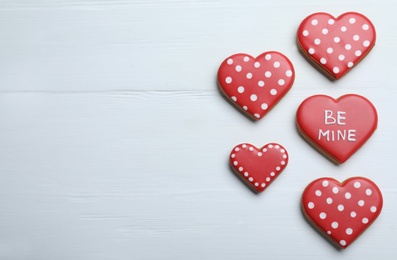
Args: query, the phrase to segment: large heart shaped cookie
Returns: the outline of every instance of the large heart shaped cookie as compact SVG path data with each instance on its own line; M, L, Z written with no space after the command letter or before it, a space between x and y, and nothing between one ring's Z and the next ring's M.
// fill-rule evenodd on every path
M258 192L263 192L283 170L284 170L288 163L288 154L285 148L278 144L274 143L270 143L259 149L250 144L240 144L233 148L230 155L230 165L239 176L251 187Z
M335 18L329 14L325 13L314 13L303 20L299 27L297 34L298 43L300 48L307 57L313 61L335 79L339 79L344 75L365 57L370 51L375 44L376 34L374 26L368 18L359 13L349 12Z
M312 96L303 101L299 107L296 116L298 129L308 140L332 159L339 163L343 163L355 153L371 136L377 127L378 118L376 109L370 101L361 96L353 94L349 94L343 96L336 100L331 97L323 95L318 95Z
M381 191L371 180L361 177L353 177L341 183L331 178L321 178L314 181L307 186L303 193L302 200L302 209L305 215L310 221L316 227L327 237L343 248L347 247L374 222L382 210L383 202Z
M238 107L252 118L257 120L263 118L266 114L289 90L292 86L294 81L295 75L294 69L292 64L287 57L280 53L272 51L261 54L256 59L247 54L236 54L229 57L221 64L218 73L218 85L225 96Z

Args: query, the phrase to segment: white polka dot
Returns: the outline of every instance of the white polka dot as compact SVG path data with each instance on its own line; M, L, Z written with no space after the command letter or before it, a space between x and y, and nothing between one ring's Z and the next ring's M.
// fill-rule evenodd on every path
M254 184L257 188L259 185L259 183L257 182Z
M275 148L278 149L281 147L279 145L275 145Z
M235 160L233 164L236 166L238 165L238 162L236 161Z
M265 148L261 151L263 152L267 152L267 149Z
M248 145L244 144L243 143L242 148L246 148L247 146Z
M338 59L341 61L343 61L345 58L346 57L342 54L338 56Z
M245 172L244 175L246 177L248 177L249 176L248 172Z
M346 246L346 241L345 240L341 240L339 243L341 244L339 245Z
M328 29L324 28L322 31L322 32L324 35L328 34Z
M329 19L328 22L329 25L333 25L335 22L335 20L333 19Z
M311 48L308 50L309 54L314 54L315 52L316 51L312 48Z
M364 200L359 200L358 203L358 205L362 207L362 205L363 207L365 203Z
M331 54L332 52L333 54L333 48L327 48L327 53Z
M285 153L285 150L283 149L280 150L281 153ZM285 156L287 155L283 155ZM287 157L283 157L285 158Z
M331 224L332 228L336 229L336 227L337 229L339 225L338 222L332 222Z
M341 29L342 32L346 32L347 30L348 29L344 26L342 26Z
M350 44L346 44L345 47L346 50L350 50L351 49L351 45Z
M321 212L319 215L319 216L321 219L325 219L327 215L325 214L327 213Z
M266 179L267 183L268 182L271 180L268 176Z
M353 67L354 63L353 65L353 62L349 62L347 66L350 68Z
M260 152L258 152L258 157L261 157L262 155L262 153Z
M255 112L254 116L259 119L260 117L260 115L256 113Z
M239 170L240 172L243 171L243 167L239 167Z
M366 195L368 196L372 195L372 190L370 189L366 189Z
M270 94L274 96L275 95L277 94L277 90L275 89L271 89L270 92Z
M354 24L356 21L356 19L354 18L350 18L349 21L350 24Z
M242 86L240 86L239 88L238 86L238 91L239 93L243 93L245 90L246 89Z
M369 25L368 24L364 24L362 27L363 30L368 30L369 29Z
M261 87L265 86L265 82L263 81L259 81L258 84L259 87Z
M357 213L353 211L350 213L350 215L353 219L354 218L357 216Z
M249 108L247 106L243 106L243 109L246 110Z
M265 77L270 78L272 74L270 71L266 71L265 73Z
M334 67L333 70L334 73L336 74L340 72L339 68L338 67Z
M286 76L289 77L291 77L293 73L292 72L291 70L287 70L286 72Z
M255 62L254 65L255 68L259 68L260 67L260 63L259 62Z
M333 200L332 198L327 198L326 200L327 204L332 204Z
M272 172L269 174L273 177L276 175L274 174L276 173Z
M238 152L240 150L237 146L237 148L235 148L235 151Z
M252 75L253 77L252 73L247 73L246 75L247 79L252 79Z
M312 209L316 206L315 205L313 202L309 202L308 204L308 208L311 209Z
M231 158L235 158L237 156L235 154L231 154Z
M244 63L245 62L248 62L250 60L249 57L248 58L247 56L243 58Z
M239 65L238 64L235 68L235 69L237 72L241 72L242 71L242 67Z
M318 20L314 19L311 21L312 26L313 24L315 27L318 23Z
M233 63L233 59L229 58L227 61L227 64L232 65Z
M282 169L278 166L277 168L276 166L276 170L279 171Z
M367 224L369 222L368 218L363 218L362 221L363 224Z
M286 82L282 79L281 79L278 81L278 85L283 86L285 83Z
M320 45L321 44L321 40L317 38L317 39L314 40L314 42L316 45Z
M340 42L340 38L338 37L334 37L334 41L335 43L339 43Z
M341 204L339 205L337 206L339 207L337 207L339 211L343 211L344 210L344 206Z
M327 231L327 234L331 235L333 233L331 231Z
M332 190L334 194L337 194L339 191L340 190L336 187L332 187L334 188Z
M359 57L360 55L361 57L362 52L359 50L358 49L355 53L355 56Z
M329 184L330 183L326 180L325 179L322 183L323 188L324 187L327 187Z
M267 110L268 108L268 104L264 103L261 105L261 109L263 110Z
M283 155L283 158L286 159L287 157L287 155Z
M321 196L322 194L322 192L320 190L316 190L315 192L316 196Z
M352 198L351 197L351 193L347 192L345 194L345 198L348 199Z
M261 185L262 188L266 186L265 182L264 184L263 182Z
M273 148L273 145L269 144L271 145L268 145L269 148Z
M230 77L226 77L225 81L228 85L229 84L232 82L232 78Z
M326 64L327 62L328 61L324 58L321 58L320 61L321 64Z
M279 68L281 64L279 64L281 63L277 61L276 62L275 61L273 65L275 68Z
M377 209L375 206L372 206L370 209L371 212L374 213L378 210Z
M361 183L357 181L357 182L354 183L354 187L356 188L360 188L361 187Z
M232 96L231 98L235 103L237 100L238 99L234 96Z
M370 41L367 40L363 42L363 46L366 47L368 47L370 45Z
M281 161L281 165L285 165L287 163L285 161Z
M351 234L353 234L353 229L349 228L346 229L346 235L347 233L350 237Z
M360 39L359 35L354 35L353 38L354 41L358 41Z
M257 99L257 95L253 94L250 96L250 100L252 101L256 101Z
M253 147L249 147L249 151L253 151L254 150Z
M248 180L251 182L253 181L253 178L251 177L250 176Z
M266 60L270 60L272 58L271 54L267 54L265 57Z
M303 36L308 36L309 35L309 31L307 30L305 30L302 32Z

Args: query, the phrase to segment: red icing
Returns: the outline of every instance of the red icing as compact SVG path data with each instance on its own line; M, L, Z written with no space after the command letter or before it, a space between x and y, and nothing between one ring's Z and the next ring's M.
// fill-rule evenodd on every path
M303 193L302 200L302 208L305 215L317 228L338 245L343 248L347 247L374 222L382 210L383 202L381 191L371 180L361 177L354 177L347 180L341 184L333 178L321 178L314 181L307 186Z
M258 192L264 191L277 176L284 170L288 163L288 154L284 147L275 143L269 143L261 148L257 148L250 144L240 144L233 148L230 155L230 164L237 174L247 182L252 188Z
M329 14L325 13L315 13L304 19L300 25L297 33L298 43L303 52L312 60L321 67L335 79L339 79L364 58L375 44L376 36L375 28L369 19L363 15L358 13L351 12L343 14L337 18L335 18Z
M255 58L247 54L236 54L229 57L221 64L218 73L218 84L222 92L237 106L253 118L257 120L263 117L289 90L294 82L295 74L293 66L289 59L282 54L277 52L271 51L262 54Z
M339 163L343 163L357 151L371 136L376 129L378 120L376 109L369 100L361 96L352 94L348 94L343 96L336 100L331 97L323 95L318 95L312 96L303 101L297 111L297 125L302 134L308 138L313 144Z

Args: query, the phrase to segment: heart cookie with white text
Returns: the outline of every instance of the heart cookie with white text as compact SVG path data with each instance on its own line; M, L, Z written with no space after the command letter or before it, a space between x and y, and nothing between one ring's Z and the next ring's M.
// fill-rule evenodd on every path
M294 69L292 64L287 57L278 52L270 51L262 54L255 58L246 54L236 54L229 57L220 65L217 76L220 89L227 98L244 112L252 118L257 120L263 118L269 110L273 108L276 104L289 90L292 86L294 81L295 75Z
M251 187L258 192L263 192L273 181L284 170L288 163L288 154L285 148L278 144L274 143L270 143L259 149L250 144L240 144L233 148L230 155L230 165L239 176Z
M331 178L321 178L314 181L307 186L303 193L302 200L302 209L305 215L315 227L316 227L328 238L339 246L343 248L347 247L374 222L382 210L383 200L381 192L377 185L370 180L362 177L356 177L345 180L342 184Z
M304 54L326 72L335 79L339 79L349 71L356 65L368 54L375 44L376 38L375 27L368 18L361 14L352 12L347 12L336 18L327 13L315 13L304 19L300 25L297 33L298 45Z
M308 98L302 102L297 111L296 120L299 131L305 137L315 146L335 161L339 163L343 163L349 158L369 139L376 129L378 120L376 109L369 100L361 96L353 94L349 94L336 99L323 95L316 95Z

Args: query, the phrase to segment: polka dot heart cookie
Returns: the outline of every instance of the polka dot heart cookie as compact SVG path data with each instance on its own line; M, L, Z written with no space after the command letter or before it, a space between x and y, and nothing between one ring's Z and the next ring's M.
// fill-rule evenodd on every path
M270 143L259 149L250 144L244 143L245 144L240 144L234 147L230 155L230 165L234 170L251 188L257 192L263 192L285 168L287 166L289 157L285 148L276 143Z
M346 248L376 220L382 210L383 200L381 192L375 183L368 179L361 177L353 177L341 183L331 178L321 178L314 181L307 186L302 195L302 209L305 215L313 225L319 229L323 234L336 244L342 248Z
M376 129L378 120L377 112L373 104L367 99L361 96L353 94L348 94L337 99L324 95L315 95L308 98L302 102L297 111L296 117L296 121L299 132L312 144L335 162L342 164L352 156L372 135Z
M229 57L221 64L218 73L218 85L223 94L234 104L253 119L258 120L264 117L289 90L292 86L294 81L295 75L294 69L292 64L287 57L278 52L270 51L262 54L255 58L247 54L236 54Z
M375 44L376 34L374 26L368 18L361 14L352 12L347 12L336 18L326 13L314 13L303 20L299 27L297 34L298 44L303 53L311 60L321 68L334 79L339 79L349 71L363 59L368 54Z

